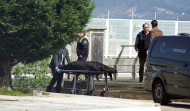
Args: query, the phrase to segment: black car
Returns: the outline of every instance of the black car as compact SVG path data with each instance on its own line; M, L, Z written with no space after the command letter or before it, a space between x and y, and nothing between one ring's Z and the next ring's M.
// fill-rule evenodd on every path
M190 97L190 36L187 34L182 34L178 36L169 36L155 37L151 43L150 45L149 52L147 57L147 61L146 68L144 86L145 84L145 90L152 92L154 101L163 105L166 105L171 99L175 99L188 98Z

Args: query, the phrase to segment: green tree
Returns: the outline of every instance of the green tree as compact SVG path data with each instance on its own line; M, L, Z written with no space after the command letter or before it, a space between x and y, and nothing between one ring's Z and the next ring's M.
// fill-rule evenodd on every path
M35 61L41 60L48 57L54 53L67 44L69 44L77 38L75 36L76 32L81 32L89 21L92 12L95 6L91 0L0 0L0 60L0 87L12 89L11 76L11 68L20 62L25 63L31 63Z

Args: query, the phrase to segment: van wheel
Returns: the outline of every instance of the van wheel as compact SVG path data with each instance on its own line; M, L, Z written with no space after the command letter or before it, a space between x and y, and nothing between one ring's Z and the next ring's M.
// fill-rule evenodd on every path
M153 87L153 96L154 102L160 103L162 105L167 105L169 101L170 100L168 95L165 90L165 88L162 82L163 81L157 80L159 81L154 82Z

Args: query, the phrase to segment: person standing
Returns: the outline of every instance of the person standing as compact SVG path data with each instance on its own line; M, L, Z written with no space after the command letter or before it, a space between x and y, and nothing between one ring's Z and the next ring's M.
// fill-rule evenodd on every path
M79 38L79 40L77 44L77 50L76 50L78 58L77 61L81 60L82 61L86 61L88 57L89 43L87 38L85 38L85 34L83 33L77 33L77 35Z
M150 40L150 36L149 25L150 24L147 23L143 24L143 30L138 34L137 35L135 45L135 49L138 54L140 66L139 71L139 82L142 82L143 81L144 69L145 64L148 51Z
M61 92L61 85L63 78L63 73L61 73L57 72L57 68L58 70L59 68L64 66L65 64L65 58L67 61L67 63L70 63L71 61L69 57L69 54L68 49L64 48L60 50L57 54L53 55L53 57L52 58L49 66L52 72L53 76L53 77L50 82L48 86L47 87L46 91L49 92L51 92L51 90L55 83L57 82L56 87L56 92L59 93Z
M151 35L150 38L150 43L152 41L154 37L161 36L163 36L163 32L159 29L158 28L158 24L157 20L152 20L151 24L152 26L151 34L149 35Z
M77 43L77 49L76 50L78 58L77 61L86 61L88 57L89 49L89 43L87 38L85 38L85 34L80 32L81 33L77 33L77 36L79 39ZM78 79L80 74L78 74L76 78L77 78L78 81ZM86 74L85 77L86 80L88 78Z

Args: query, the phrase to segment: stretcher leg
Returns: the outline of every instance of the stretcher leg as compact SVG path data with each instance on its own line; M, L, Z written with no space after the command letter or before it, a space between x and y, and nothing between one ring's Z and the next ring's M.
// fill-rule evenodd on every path
M94 86L94 76L91 76L91 88L94 92L95 87Z
M76 94L76 86L77 74L75 74L73 84L73 90L71 90L72 95L73 94Z
M89 91L90 81L90 73L87 78L87 86L86 93L84 94L89 95Z
M107 78L107 74L105 74L105 88L104 88L102 92L101 90L100 96L104 96L106 92L107 91L108 91Z
M89 95L92 95L95 89L94 84L94 76L92 75L90 76L91 82L91 89L89 93Z

